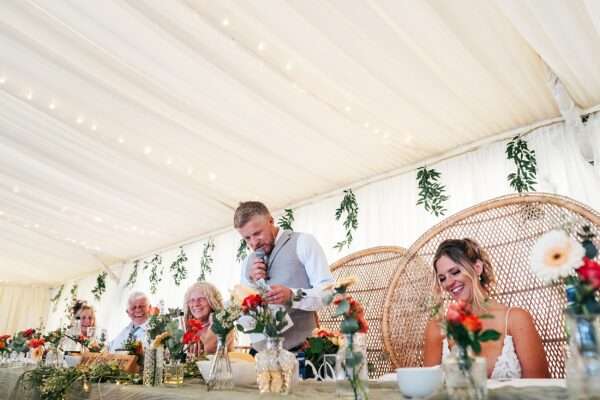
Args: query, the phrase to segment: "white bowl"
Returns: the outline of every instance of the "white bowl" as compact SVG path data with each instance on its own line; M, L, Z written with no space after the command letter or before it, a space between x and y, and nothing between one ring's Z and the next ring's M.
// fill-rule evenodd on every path
M230 360L232 370L234 385L251 385L256 384L256 364L252 362L236 360ZM211 361L209 360L205 360L201 361L197 361L196 363L201 374L205 381L208 379Z
M66 363L68 367L75 367L81 363L82 357L78 355L65 355L64 357L65 363Z
M396 369L396 376L398 385L401 393L406 397L412 398L419 397L427 397L434 393L441 385L443 381L443 376L441 366L433 366L435 367L413 368L400 368Z

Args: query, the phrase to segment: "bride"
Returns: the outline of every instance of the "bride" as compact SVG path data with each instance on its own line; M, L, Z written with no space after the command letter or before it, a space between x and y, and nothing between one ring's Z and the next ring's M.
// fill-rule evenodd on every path
M437 291L440 295L442 291L448 293L454 301L463 300L472 306L475 315L487 314L494 318L481 319L484 330L493 329L501 333L500 340L482 343L480 356L486 359L488 377L494 379L529 378L549 378L548 366L540 337L534 325L531 315L524 309L506 306L494 301L486 299L495 280L491 263L488 255L476 242L470 239L447 240L440 244L436 252L433 263L437 284ZM452 346L441 333L439 320L431 319L426 327L424 345L424 366L439 365Z

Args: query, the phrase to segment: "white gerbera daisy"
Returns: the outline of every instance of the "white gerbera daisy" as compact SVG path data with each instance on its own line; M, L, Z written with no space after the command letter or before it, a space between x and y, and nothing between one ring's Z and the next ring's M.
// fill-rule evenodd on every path
M565 232L561 230L553 230L541 236L533 247L530 257L530 261L531 269L538 278L546 282L550 282L569 275L577 268L581 265L585 251L581 244L571 237Z

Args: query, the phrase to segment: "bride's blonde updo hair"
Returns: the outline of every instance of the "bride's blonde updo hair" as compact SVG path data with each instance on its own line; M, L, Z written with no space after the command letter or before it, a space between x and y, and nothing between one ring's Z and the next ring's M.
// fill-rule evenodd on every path
M440 283L437 277L437 262L442 256L446 256L461 266L464 273L472 279L474 297L473 301L477 306L482 307L484 302L489 296L492 288L495 283L495 278L490 258L486 251L475 241L468 238L462 239L449 239L444 241L439 245L434 257L433 262L436 285L440 295L442 291ZM481 261L483 267L480 275L477 274L474 266L477 261Z

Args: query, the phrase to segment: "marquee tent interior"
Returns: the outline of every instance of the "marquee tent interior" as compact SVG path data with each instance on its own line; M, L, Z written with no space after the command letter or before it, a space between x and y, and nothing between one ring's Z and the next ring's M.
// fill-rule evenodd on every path
M257 199L266 203L278 216L285 207L295 210L294 229L314 233L325 249L330 263L350 252L379 244L408 247L420 234L440 220L417 206L416 168L427 164L440 171L449 196L446 216L492 197L513 192L505 177L515 168L504 154L507 139L522 133L536 153L539 168L537 190L566 195L600 210L600 116L600 3L594 0L398 1L293 0L256 2L183 0L166 2L140 0L91 2L36 0L8 0L0 6L0 267L0 332L46 323L49 328L61 324L71 286L78 283L78 295L98 307L98 321L113 335L125 322L124 304L130 290L148 290L148 271L141 271L134 287L125 286L136 259L143 266L155 254L161 254L165 271L162 284L151 300L179 306L182 295L170 277L169 267L182 246L188 257L188 275L181 288L196 280L204 246L210 238L215 245L209 278L225 293L239 279L240 267L234 256L241 237L231 228L233 212L239 201ZM333 217L346 188L355 190L360 208L359 225L353 244L339 252L332 245L343 238L344 229ZM109 269L106 292L99 303L90 294L99 272ZM58 303L48 307L49 300L63 283L66 288Z

